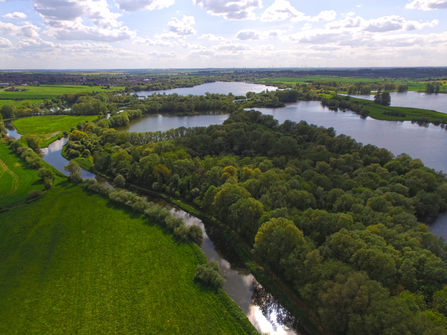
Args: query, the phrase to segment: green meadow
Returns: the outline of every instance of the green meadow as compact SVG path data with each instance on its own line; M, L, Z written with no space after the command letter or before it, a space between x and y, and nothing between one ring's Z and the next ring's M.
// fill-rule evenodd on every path
M245 334L242 325L234 315L234 307L224 295L200 287L193 280L199 260L204 257L195 245L181 243L161 228L140 215L116 206L98 195L87 193L79 187L67 182L62 182L37 201L20 208L0 214L0 334Z
M78 123L90 122L98 119L98 116L77 116L55 115L49 115L47 116L42 116L22 118L12 122L14 126L20 134L24 136L32 134L40 135L43 141L41 145L42 147L46 147L55 140L61 137L64 131L70 132L71 128L75 128Z
M19 92L15 92L17 91L10 92L2 90L0 92L0 99L48 99L55 98L60 95L67 94L74 94L84 92L95 92L100 91L107 92L120 90L125 88L123 87L112 87L109 89L103 89L99 86L70 85L41 85L39 86L16 86L17 89L24 89L27 91Z
M0 141L0 207L11 207L11 206L23 203L27 200L28 194L31 190L36 189L43 190L43 183L37 175L37 171L28 167L25 162L20 159L7 145Z

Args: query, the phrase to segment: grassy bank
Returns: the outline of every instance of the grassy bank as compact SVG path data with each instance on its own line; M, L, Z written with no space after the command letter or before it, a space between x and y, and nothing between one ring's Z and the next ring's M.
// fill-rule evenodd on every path
M125 88L123 87L112 87L109 89L103 89L99 86L70 85L42 85L40 86L16 86L16 89L23 89L27 91L13 91L11 92L2 90L0 93L0 99L48 99L55 98L60 95L67 94L74 94L84 92L93 92L102 91L107 92L120 90Z
M78 123L90 122L98 119L98 116L76 116L54 115L47 116L42 116L22 118L12 122L14 126L20 134L24 136L32 134L40 135L42 139L41 147L46 147L54 141L62 137L64 131L70 132L71 128L75 128Z
M51 191L38 201L21 208L0 214L0 295L0 334L22 334L26 333L43 334L112 334L245 334L241 323L234 318L218 294L200 288L193 280L198 260L195 249L188 244L182 244L143 217L117 207L98 195L86 193L80 188L67 182Z

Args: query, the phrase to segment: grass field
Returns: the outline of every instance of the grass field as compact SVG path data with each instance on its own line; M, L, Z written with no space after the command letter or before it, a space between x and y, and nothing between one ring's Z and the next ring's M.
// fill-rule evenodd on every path
M63 131L71 132L70 131L72 127L76 128L77 123L83 123L86 121L93 121L99 118L96 116L76 116L54 115L47 116L30 117L18 119L13 122L14 127L17 129L18 133L24 136L31 134L41 135L43 141L41 146L45 147L62 136Z
M23 207L0 214L0 334L245 334L241 326L224 305L225 301L220 295L201 288L192 281L199 261L193 246L178 243L158 226L152 224L139 215L116 207L100 196L86 193L79 187L66 182L48 193L42 199Z
M28 196L29 191L36 189L43 189L43 184L37 174L37 170L30 169L26 165L6 144L0 142L0 207L8 207L25 202Z
M82 92L91 92L100 91L107 92L120 90L125 88L123 87L112 87L109 89L103 89L99 86L95 86L73 85L42 85L40 86L16 86L17 89L27 89L23 92L9 92L2 90L0 92L0 99L48 99L55 98L59 95L66 94L74 94Z

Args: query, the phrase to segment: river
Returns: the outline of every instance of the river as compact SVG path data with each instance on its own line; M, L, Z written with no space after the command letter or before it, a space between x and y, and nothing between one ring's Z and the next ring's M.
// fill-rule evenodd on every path
M334 112L322 106L320 102L299 102L290 104L283 108L258 108L262 113L272 115L281 123L288 119L297 122L304 120L310 124L334 128L338 134L346 134L360 142L386 148L396 155L406 153L415 158L419 158L430 168L447 171L447 131L433 125L423 127L407 121L401 122L379 121L368 117L364 119L352 112ZM233 249L215 228L205 225L197 218L163 201L163 205L170 209L175 216L182 217L187 224L197 224L202 227L205 237L201 247L208 259L218 261L227 279L224 289L228 294L241 308L256 328L262 333L268 332L273 335L305 334L298 321L291 316L272 295L254 281L253 277L245 268ZM120 130L143 132L152 131L164 131L181 126L190 127L199 127L222 123L227 119L227 115L217 114L213 115L205 115L178 117L151 115L132 121L130 125ZM62 139L51 144L48 148L43 150L44 160L66 174L62 167L69 162L61 154L62 148L68 139ZM441 214L430 227L432 232L447 238L447 214ZM209 92L233 93L238 95L245 94L243 91L229 90L229 83L206 84ZM184 94L199 94L197 88L181 89ZM98 178L89 172L83 171L83 178ZM427 99L424 103L424 108L433 109L435 105L431 105ZM251 86L245 86L251 91L257 91ZM259 85L258 90L263 91L265 86ZM173 92L178 90L165 91L168 94Z

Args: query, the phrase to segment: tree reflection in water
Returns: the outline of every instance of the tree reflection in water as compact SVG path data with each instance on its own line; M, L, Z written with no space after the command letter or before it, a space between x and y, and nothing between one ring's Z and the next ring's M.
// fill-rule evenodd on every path
M252 299L252 304L259 307L262 313L271 323L276 332L279 325L286 330L290 330L295 331L296 334L307 335L308 333L295 317L283 307L279 301L255 280L253 280L250 290L253 292Z

